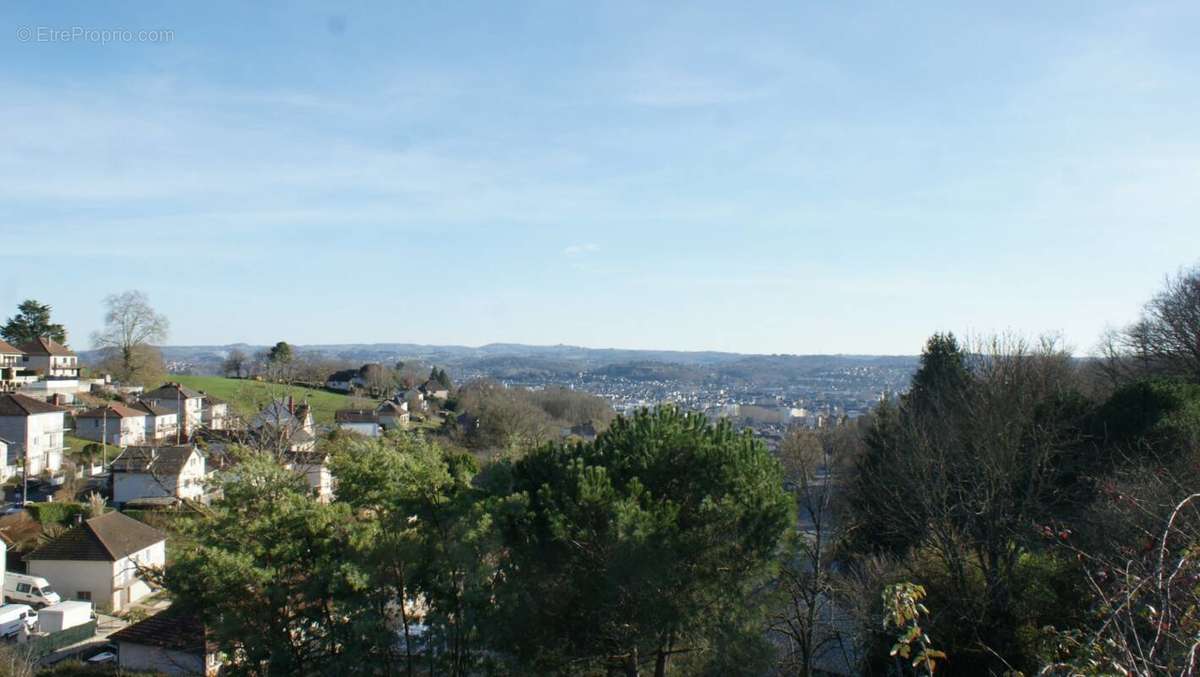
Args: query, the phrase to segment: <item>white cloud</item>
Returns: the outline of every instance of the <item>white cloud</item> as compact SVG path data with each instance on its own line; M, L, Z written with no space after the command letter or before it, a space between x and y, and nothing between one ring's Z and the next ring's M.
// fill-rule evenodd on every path
M583 244L573 244L566 247L562 253L566 256L571 257L575 257L588 254L593 253L599 250L599 246L593 243L587 243Z

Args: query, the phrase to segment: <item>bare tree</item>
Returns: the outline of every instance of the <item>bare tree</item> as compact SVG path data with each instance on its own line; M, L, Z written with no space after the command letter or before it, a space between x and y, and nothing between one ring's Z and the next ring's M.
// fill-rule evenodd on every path
M780 446L779 459L784 470L786 485L795 498L799 522L795 548L781 566L778 580L782 602L772 615L770 629L783 640L781 655L783 666L789 673L810 676L823 665L835 664L853 668L853 637L844 632L851 627L845 612L837 608L837 592L832 569L834 544L837 534L833 519L834 484L830 472L833 465L830 445L813 431L798 430L789 434Z
M1105 370L1111 378L1117 381L1145 374L1162 374L1181 377L1200 382L1200 264L1167 277L1162 289L1144 306L1140 320L1120 331L1110 331L1103 337L1099 350Z
M1099 617L1092 627L1058 632L1059 653L1067 658L1044 666L1041 675L1109 674L1194 676L1200 673L1200 635L1195 631L1200 623L1200 566L1200 493L1195 493L1194 478L1137 467L1130 476L1109 482L1102 490L1102 531L1110 542L1076 544L1070 531L1049 523L1043 527L1046 538L1071 552L1082 565Z
M151 349L151 344L165 340L169 327L168 319L152 309L145 293L134 290L108 296L105 300L107 308L104 328L92 334L92 342L95 348L103 350L118 360L120 378L124 380L136 380L146 372L147 357L158 354Z
M227 375L233 374L238 379L242 378L243 372L246 369L249 359L243 351L235 348L231 351L224 361L222 366L223 372Z

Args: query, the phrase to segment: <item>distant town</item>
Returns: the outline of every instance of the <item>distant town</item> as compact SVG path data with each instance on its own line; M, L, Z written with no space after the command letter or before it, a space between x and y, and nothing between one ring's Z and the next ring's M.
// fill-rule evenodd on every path
M369 364L387 365L410 363L443 365L457 384L486 379L511 387L538 389L562 387L596 395L608 401L617 413L628 414L640 408L670 403L690 411L702 412L714 420L723 417L752 430L771 443L777 443L790 427L819 428L862 416L883 397L903 391L917 366L916 356L778 356L666 351L608 350L560 346L536 346L497 344L476 348L406 344L381 344L354 346L294 346L297 354L317 363L365 368ZM220 375L228 355L235 349L249 355L264 353L269 347L240 345L204 347L163 347L168 371L179 374ZM327 379L323 386L347 393L344 387Z

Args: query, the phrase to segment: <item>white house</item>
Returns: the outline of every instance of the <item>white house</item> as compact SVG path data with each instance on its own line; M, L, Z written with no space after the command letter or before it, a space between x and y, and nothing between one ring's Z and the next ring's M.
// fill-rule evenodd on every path
M203 394L175 382L168 382L156 389L143 394L141 399L151 404L176 412L180 417L179 423L185 436L189 436L203 424Z
M44 544L25 556L30 575L46 577L64 598L91 602L98 611L117 612L152 593L152 589L145 581L141 572L146 569L162 569L165 565L165 533L118 512L109 512L87 520L58 537Z
M23 353L22 365L38 372L48 378L78 379L79 373L79 365L77 355L67 347L47 337L41 337L17 347Z
M229 405L225 401L200 391L203 396L202 401L202 424L207 428L211 430L223 430L227 428L229 424Z
M289 397L276 399L263 408L250 423L250 429L260 445L280 448L285 451L312 451L316 444L316 431L315 422L308 403L297 405L290 395Z
M121 506L136 499L165 498L200 500L204 495L204 481L206 477L206 463L203 454L192 445L178 446L132 446L124 450L111 464L111 496L114 505Z
M143 413L145 433L144 438L146 442L180 442L178 421L180 416L173 410L144 401L138 400L132 407Z
M361 387L362 381L358 369L346 369L335 372L326 378L325 386L330 389L345 392L350 392L356 387Z
M379 437L382 433L379 416L374 410L354 409L343 409L335 412L335 423L339 429L363 435L369 437Z
M410 388L399 391L395 399L408 405L409 412L418 411L427 411L429 407L425 394L420 388Z
M38 377L36 372L23 364L24 355L20 350L0 339L0 391L9 392L29 383L36 381Z
M447 387L434 380L429 379L417 388L424 394L427 399L435 399L443 401L449 399L449 391Z
M217 675L220 669L218 649L215 644L209 640L203 623L196 615L183 613L172 607L112 633L107 639L117 644L118 664L122 671L144 672L171 675Z
M305 452L286 452L284 456L285 467L297 473L304 475L314 494L320 502L327 503L333 499L333 479L328 464L328 455L322 452L309 451Z
M15 475L17 471L17 466L9 464L9 450L14 444L6 439L0 438L0 467L0 482L6 481L11 477Z
M64 451L65 409L19 394L0 394L0 436L9 441L6 465L13 466L18 465L18 459L23 459L28 475L37 475L45 471L56 473L60 470Z
M82 438L123 447L142 443L146 440L147 430L146 419L148 413L121 403L112 402L75 415L75 435Z
M376 410L378 416L379 424L385 429L401 429L406 428L410 420L410 416L407 402L397 402L390 400L382 403Z

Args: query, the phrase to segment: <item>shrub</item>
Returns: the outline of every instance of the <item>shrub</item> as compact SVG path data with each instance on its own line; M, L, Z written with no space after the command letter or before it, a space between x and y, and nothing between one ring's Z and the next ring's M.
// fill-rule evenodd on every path
M57 524L69 525L74 523L75 517L86 513L86 506L76 502L47 502L43 503L28 503L25 507L34 519L44 525Z

